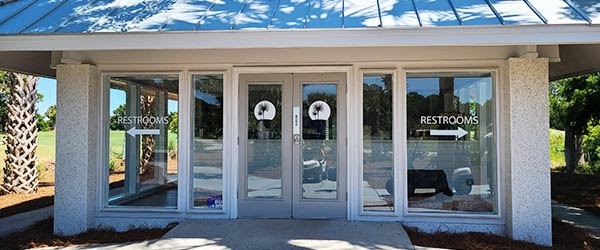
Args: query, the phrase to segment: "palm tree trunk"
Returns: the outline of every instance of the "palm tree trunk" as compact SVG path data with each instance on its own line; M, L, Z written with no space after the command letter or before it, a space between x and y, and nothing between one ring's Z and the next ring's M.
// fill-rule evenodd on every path
M9 86L10 90L10 97L8 105L8 117L6 143L7 147L6 152L4 175L4 181L0 188L0 192L5 193L33 193L37 191L38 182L37 161L36 151L37 147L37 121L36 116L37 110L36 106L37 98L37 86L39 78L15 73L8 73Z

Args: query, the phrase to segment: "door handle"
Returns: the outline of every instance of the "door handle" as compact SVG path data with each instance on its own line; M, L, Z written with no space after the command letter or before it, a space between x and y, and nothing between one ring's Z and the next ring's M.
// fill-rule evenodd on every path
M300 143L300 135L298 134L294 134L293 137L293 142L295 145L299 145Z

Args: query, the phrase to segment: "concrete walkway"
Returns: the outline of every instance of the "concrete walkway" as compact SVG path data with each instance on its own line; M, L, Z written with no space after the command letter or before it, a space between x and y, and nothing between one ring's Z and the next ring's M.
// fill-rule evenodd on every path
M555 201L552 201L552 214L553 218L560 220L563 222L568 223L576 227L579 227L584 229L591 233L595 238L600 239L600 217L590 213L582 209L559 203Z
M16 232L24 231L24 230L38 222L46 219L53 216L54 208L52 206L47 207L14 215L0 219L0 225L11 225L9 226L0 226L0 237L6 236Z
M414 249L408 236L400 223L390 222L357 222L322 220L262 220L238 219L236 220L186 220L167 233L163 238L157 240L134 243L115 244L91 246L74 246L65 249L179 249L301 249Z

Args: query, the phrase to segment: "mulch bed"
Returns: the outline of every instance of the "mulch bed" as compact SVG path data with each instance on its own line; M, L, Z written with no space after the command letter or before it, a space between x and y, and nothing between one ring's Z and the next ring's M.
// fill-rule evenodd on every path
M48 247L65 247L75 245L95 244L114 243L118 243L156 239L161 237L174 227L177 223L174 223L165 228L138 228L129 230L125 232L118 232L109 228L92 230L78 235L66 237L56 236L53 235L53 219L49 218L34 225L25 231L8 236L0 239L0 249L22 249Z
M54 197L54 188L53 184L49 185L41 184L38 188L38 192L33 194L14 194L0 195L0 218L6 217L20 213L34 210L42 208L53 205Z
M562 203L580 208L590 212L600 217L600 175L574 174L570 174L559 172L553 172L551 176L552 188L552 199Z
M552 249L530 243L512 240L506 237L481 233L438 233L430 234L422 232L415 228L406 228L412 242L415 246L455 249L475 250L484 249L490 250L519 249ZM600 249L600 241L593 238L586 232L582 229L574 227L566 223L557 221L553 221L553 249L580 249L587 250Z

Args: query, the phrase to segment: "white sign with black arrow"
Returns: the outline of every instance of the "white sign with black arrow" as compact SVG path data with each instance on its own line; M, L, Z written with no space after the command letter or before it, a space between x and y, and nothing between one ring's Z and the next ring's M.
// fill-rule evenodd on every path
M455 130L430 130L430 135L433 136L454 136L458 139L463 137L469 133L465 130L459 127Z
M158 135L160 134L160 130L158 129L138 129L134 127L130 129L126 133L133 137L134 137L138 135Z

